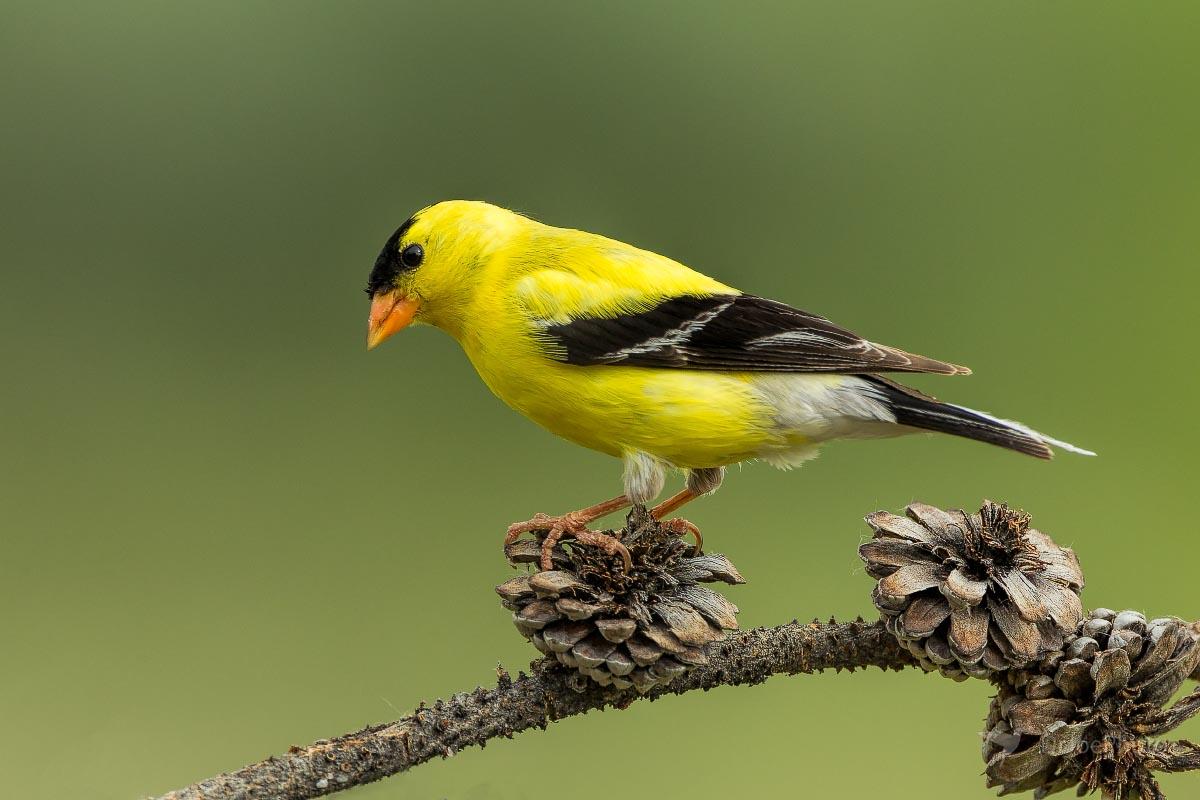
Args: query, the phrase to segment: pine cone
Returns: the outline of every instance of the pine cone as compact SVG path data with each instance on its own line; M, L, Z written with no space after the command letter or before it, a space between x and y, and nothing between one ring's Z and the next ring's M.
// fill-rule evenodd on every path
M505 607L513 611L513 624L538 650L604 686L632 687L642 694L707 662L705 647L736 628L738 609L721 594L698 584L707 582L744 583L744 579L725 556L718 554L696 555L695 548L653 519L645 509L635 506L619 536L630 553L634 568L626 575L622 561L595 548L566 539L553 553L553 569L511 579L496 588ZM541 543L520 539L505 549L510 564L538 564Z
M906 507L907 518L880 511L867 517L875 538L859 547L868 574L878 580L872 598L889 629L913 654L927 671L937 670L949 677L962 680L969 676L985 678L999 671L1023 666L1059 648L1083 617L1079 593L1085 582L1073 550L1058 547L1048 536L1028 527L1030 515L986 500L978 514L943 510L917 502Z
M1200 709L1200 695L1191 695L1166 711L1162 708L1200 663L1200 633L1196 627L1172 617L1148 621L1138 612L1097 609L1067 638L1062 652L1050 655L1027 670L1013 670L998 679L1000 693L993 699L984 734L983 752L989 787L1002 786L1001 794L1035 789L1035 799L1078 785L1080 794L1100 788L1106 797L1158 800L1162 795L1150 770L1168 759L1171 747L1146 739L1172 729Z

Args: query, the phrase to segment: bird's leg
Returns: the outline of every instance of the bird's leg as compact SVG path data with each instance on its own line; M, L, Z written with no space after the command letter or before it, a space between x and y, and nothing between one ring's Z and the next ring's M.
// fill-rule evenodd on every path
M506 547L524 533L546 529L548 533L542 544L540 566L542 570L552 569L552 554L554 546L565 537L573 538L581 543L597 547L611 555L619 555L624 562L627 573L632 567L631 557L626 547L614 537L588 529L587 525L594 520L632 505L630 499L624 494L581 510L566 513L556 517L538 513L530 520L509 526L505 541Z
M660 520L701 495L688 488L686 488L655 506L651 511L651 515L656 519ZM696 553L703 552L703 537L697 526L682 517L663 521L663 525L678 535L690 534L696 539Z
M724 475L724 467L688 469L685 489L674 495L658 505L651 511L653 517L660 519L672 513L690 501L713 492L721 485ZM662 523L678 535L690 534L696 539L696 553L703 552L703 539L697 526L685 519L677 518Z
M521 534L537 530L547 530L561 523L563 527L572 528L584 525L608 514L628 507L632 502L623 494L614 498L580 510L566 513L557 517L539 513L530 520L513 524L509 526L505 544L512 544Z
M686 488L653 507L651 511L652 516L658 519L672 513L684 505L700 496L690 489Z

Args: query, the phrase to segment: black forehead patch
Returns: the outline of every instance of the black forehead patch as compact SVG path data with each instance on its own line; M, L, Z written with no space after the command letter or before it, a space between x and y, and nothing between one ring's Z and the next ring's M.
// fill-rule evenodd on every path
M398 245L415 221L415 217L410 217L389 237L378 256L369 277L366 291L369 295L373 295L380 290L391 285L399 274L406 269L401 261Z

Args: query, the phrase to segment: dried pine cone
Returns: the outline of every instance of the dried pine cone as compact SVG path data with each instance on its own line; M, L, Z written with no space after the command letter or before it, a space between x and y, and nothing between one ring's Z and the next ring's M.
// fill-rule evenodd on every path
M1200 710L1200 693L1192 694L1165 711L1163 707L1200 663L1200 633L1195 626L1171 617L1148 621L1138 612L1096 609L1079 626L1060 652L1051 655L1027 670L1010 671L999 679L1000 692L992 702L982 746L989 786L1002 786L1001 794L1035 789L1035 799L1078 785L1079 794L1100 789L1106 797L1157 800L1163 796L1150 770L1163 768L1195 746L1185 742L1163 743L1146 739L1171 730Z
M512 609L514 626L540 651L605 686L632 687L642 694L687 672L691 667L706 663L705 647L737 627L737 608L720 594L698 584L716 581L739 585L745 581L727 558L718 554L695 555L695 548L653 519L643 507L631 511L625 529L617 534L632 556L633 570L625 574L623 562L599 549L568 540L554 549L553 569L511 579L496 588L506 608ZM539 562L540 543L521 539L506 548L506 556L513 565Z
M866 517L876 535L858 550L870 576L879 579L872 597L888 628L928 671L938 670L951 678L984 677L1012 667L1021 667L1062 646L1064 636L1072 632L1083 616L1079 593L1085 581L1073 550L1058 547L1048 536L1028 527L1030 515L986 500L978 514L943 510L918 502L907 506L907 518L880 511Z

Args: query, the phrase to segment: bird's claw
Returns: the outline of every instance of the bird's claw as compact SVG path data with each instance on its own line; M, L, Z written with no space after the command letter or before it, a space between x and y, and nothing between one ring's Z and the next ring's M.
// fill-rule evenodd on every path
M697 556L703 553L703 537L700 530L695 524L684 518L674 518L661 521L662 526L672 533L679 536L690 535L695 539L695 550Z
M539 513L529 520L510 525L505 538L506 547L525 533L543 530L548 532L541 545L540 569L544 571L552 569L553 548L564 538L572 538L583 544L596 547L609 555L620 556L623 561L627 574L632 568L632 560L628 550L615 536L591 530L587 527L587 518L572 512L557 517Z
M532 519L526 521L514 523L508 527L504 543L506 547L511 544L523 534L539 530L550 530L561 520L571 515L564 515L560 517L552 517L543 513L536 513Z
M610 556L618 556L623 560L625 574L632 572L632 561L630 551L615 536L605 533L590 530L586 528L570 531L569 535L578 542L598 548ZM549 568L551 553L546 547L546 543L543 543L543 549L541 557L543 570Z

